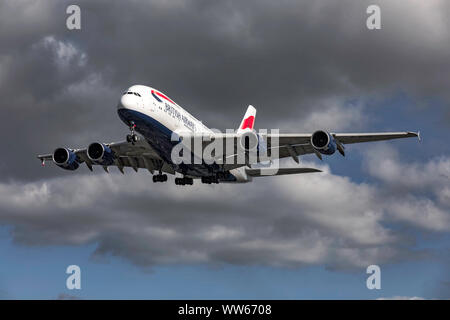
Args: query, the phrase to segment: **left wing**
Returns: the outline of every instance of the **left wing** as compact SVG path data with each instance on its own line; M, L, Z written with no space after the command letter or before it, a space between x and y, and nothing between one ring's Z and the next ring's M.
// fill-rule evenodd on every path
M275 135L267 134L266 139L269 150L272 149L271 142L274 138L278 138L278 146L277 146L279 154L278 158L293 157L296 161L295 157L300 155L311 154L316 154L320 159L321 157L320 153L312 146L311 142L312 134L303 134L281 134ZM384 133L329 133L334 138L339 152L344 155L344 146L342 145L348 144L388 140L404 138L417 137L420 139L420 132L386 132Z
M264 144L263 149L266 149L269 157L272 160L291 157L299 164L298 156L308 154L315 154L322 160L322 154L332 154L336 150L345 156L344 145L347 144L396 139L414 137L420 137L419 133L411 132L360 133L329 133L321 131L310 134L297 133L277 134L260 134L252 133L258 141L258 151L263 147L259 144ZM220 145L221 154L215 153L213 158L226 164L225 168L230 169L241 167L243 164L236 161L243 144L242 139L249 135L250 131L243 133L202 133L198 135L181 135L183 141L191 151L196 149L194 147L193 139L201 139L201 143L202 147L199 151L199 155L204 153L205 149L214 141ZM326 137L330 140L335 148L333 151L313 147L312 140L314 135L320 132Z

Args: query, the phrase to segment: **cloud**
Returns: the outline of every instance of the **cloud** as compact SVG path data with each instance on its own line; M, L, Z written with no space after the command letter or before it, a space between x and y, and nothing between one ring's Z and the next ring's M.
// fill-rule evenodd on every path
M9 118L0 128L0 134L5 137L0 143L1 150L10 150L16 157L1 160L0 179L30 181L45 177L42 173L33 169L33 156L59 146L85 146L95 140L105 141L123 139L126 129L116 116L115 107L121 92L132 84L139 83L151 85L162 90L211 127L223 129L236 127L247 105L252 104L258 108L258 126L262 128L278 127L283 130L304 131L325 127L331 130L358 129L366 123L367 119L362 107L369 98L385 97L400 90L415 99L412 107L430 107L429 96L448 102L448 86L449 45L445 31L449 24L444 13L449 5L446 1L414 1L408 5L381 0L383 29L370 32L365 26L366 10L371 1L284 1L276 5L269 1L246 1L206 2L193 0L179 1L134 1L130 3L103 1L79 1L82 17L82 31L67 31L65 9L72 2L43 0L32 4L27 1L3 1L0 5L0 81L1 109Z
M424 298L415 296L394 296L392 297L387 297L377 298L377 300L425 300Z
M75 66L81 67L85 65L87 57L86 53L80 52L73 44L69 42L65 42L57 40L52 36L45 36L40 44L42 45L47 49L51 50L55 56L55 61L59 68L66 68L73 67L72 63L75 62Z
M390 186L398 189L409 190L432 190L436 192L444 191L443 196L445 199L445 190L450 179L450 159L444 156L434 158L427 162L420 162L406 163L401 160L397 150L387 144L376 144L365 153L365 158L367 165L370 174L386 183Z
M60 295L59 293L56 299L59 300L80 300L81 298L77 296L72 295L64 293L60 293Z
M97 243L96 256L116 255L143 266L174 263L247 264L290 266L324 264L331 268L351 268L421 257L431 252L417 250L410 229L439 235L449 230L448 156L423 162L407 161L391 149L381 146L364 159L371 182L358 182L351 178L334 174L328 167L320 165L328 173L263 179L251 185L196 186L181 190L172 184L152 185L148 173L106 175L97 171L92 175L83 168L74 174L54 167L38 170L35 155L52 151L58 146L83 147L94 141L122 140L127 130L117 117L115 109L120 93L133 83L149 84L162 90L212 127L235 128L247 105L252 104L258 108L258 126L265 129L277 126L283 130L304 131L319 129L348 130L359 129L368 122L367 108L378 108L366 102L400 92L412 98L411 113L416 108L432 108L429 98L449 103L449 82L448 1L378 2L382 10L382 30L370 31L365 28L366 8L372 1L236 1L135 1L131 2L77 1L82 11L82 31L67 31L65 9L70 1L37 1L1 1L0 6L0 81L1 109L6 119L0 127L0 147L7 155L0 162L0 224L12 226L13 241L33 245L78 245ZM391 225L403 227L394 232Z
M369 173L384 184L382 192L391 219L405 222L409 224L436 231L450 231L450 209L448 201L448 187L450 179L450 158L443 156L431 159L424 163L412 162L408 163L401 159L398 153L393 147L386 144L377 144L364 154L366 166Z
M415 259L431 253L415 249L407 232L394 232L384 223L395 221L410 224L419 230L448 231L448 213L430 200L420 204L398 201L384 195L382 186L354 182L349 178L332 174L327 166L320 166L326 173L287 177L262 178L252 185L219 185L213 187L199 184L183 189L170 183L154 189L147 172L129 173L124 176L117 173L92 175L83 173L50 179L44 182L0 184L1 208L0 223L14 226L12 233L14 241L31 245L81 245L89 243L98 244L93 256L121 256L140 266L186 263L289 266L324 264L333 269L364 267L373 263L381 264L389 262ZM316 164L306 163L310 167ZM418 202L423 200L410 198Z

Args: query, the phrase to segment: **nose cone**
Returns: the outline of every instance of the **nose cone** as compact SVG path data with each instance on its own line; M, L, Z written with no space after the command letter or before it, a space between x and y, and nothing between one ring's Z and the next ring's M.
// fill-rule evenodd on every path
M121 97L117 107L119 108L117 109L134 109L135 103L136 102L133 95L126 94Z

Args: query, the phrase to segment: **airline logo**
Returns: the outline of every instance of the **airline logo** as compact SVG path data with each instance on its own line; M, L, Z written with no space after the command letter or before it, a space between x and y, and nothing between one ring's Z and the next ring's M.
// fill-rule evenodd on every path
M152 90L151 93L152 95L157 101L162 102L162 100L160 98L164 99L172 103L173 104L175 104L172 100L165 95L155 90Z
M241 128L242 130L247 128L252 129L253 129L254 122L255 118L254 116L250 116L246 118L243 121L242 127Z

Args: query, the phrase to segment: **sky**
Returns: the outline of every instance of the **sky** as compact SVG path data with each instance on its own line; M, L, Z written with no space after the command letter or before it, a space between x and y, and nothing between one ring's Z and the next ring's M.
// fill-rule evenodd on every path
M450 3L444 0L376 1L381 10L381 30L366 29L367 8L373 1L268 1L262 0L76 1L81 9L81 30L66 29L66 9L73 1L1 0L0 7L0 106L4 120L0 126L2 158L0 162L0 298L5 299L309 299L450 298L450 147L447 142L450 132L450 53L449 25ZM165 184L152 184L150 172L126 170L125 176L113 169L109 175L99 168L92 173L84 166L72 173L49 164L42 168L36 154L50 153L57 147L84 147L95 141L121 141L129 131L117 116L116 106L122 92L133 84L145 84L159 89L212 129L236 128L250 103L258 109L256 127L284 132L310 132L320 129L338 132L421 131L422 142L412 139L347 146L345 159L338 154L319 160L312 155L301 157L300 166L320 168L324 173L259 179L250 184L176 186L171 179ZM82 290L66 289L66 267L73 264L81 267ZM366 268L373 263L381 267L381 290L366 289ZM291 158L281 162L283 166L296 166Z

